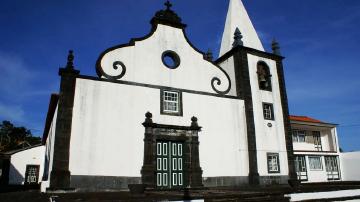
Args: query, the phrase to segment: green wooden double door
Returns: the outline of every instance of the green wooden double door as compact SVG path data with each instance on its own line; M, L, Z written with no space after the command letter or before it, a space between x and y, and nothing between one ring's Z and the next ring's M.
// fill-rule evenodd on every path
M165 141L157 141L156 146L156 183L158 188L169 188L171 189L176 188L180 188L184 186L184 180L183 165L184 161L183 154L183 143L179 142Z

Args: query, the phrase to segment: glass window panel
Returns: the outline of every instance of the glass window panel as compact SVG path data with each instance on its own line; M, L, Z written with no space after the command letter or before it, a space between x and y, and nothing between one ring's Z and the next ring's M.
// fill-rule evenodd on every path
M157 143L157 155L161 155L162 154L161 149L161 144L163 143Z
M268 154L268 164L269 172L278 172L279 170L278 157L279 159L278 154Z
M176 143L172 143L172 155L175 156L177 155L177 144Z
M167 173L163 173L163 186L168 186L168 174Z
M168 163L167 165L167 160L165 157L163 160L163 164L162 167L163 165L163 170L166 171L167 171L167 169Z
M182 156L182 144L178 144L178 156Z
M173 173L173 180L172 178L173 182L173 185L176 186L177 184L177 173Z
M183 167L182 163L183 165L182 158L179 158L178 161L178 168L181 172L182 170L182 165Z
M179 184L178 182L179 186L182 186L183 184L183 177L182 173L180 173L178 174L179 178L179 182L178 180Z
M273 110L273 106L270 104L263 104L263 110L264 118L268 120L272 120L273 119L272 115L273 117L273 112L272 112Z
M162 159L161 158L157 158L157 169L159 172L162 168L161 163L162 165Z
M168 147L167 148L168 144L169 143L163 143L163 149L162 147L163 151L163 155L167 156L165 155L167 155Z
M163 106L164 104L164 111L173 112L177 112L180 110L178 109L179 103L179 93L177 92L164 91Z
M309 161L309 166L311 170L322 170L322 166L321 157L319 156L310 156L308 157Z
M177 169L177 158L173 158L172 161L173 161L173 165L171 166L173 166L173 170L176 171Z
M157 186L161 186L162 184L162 174L161 173L157 173Z

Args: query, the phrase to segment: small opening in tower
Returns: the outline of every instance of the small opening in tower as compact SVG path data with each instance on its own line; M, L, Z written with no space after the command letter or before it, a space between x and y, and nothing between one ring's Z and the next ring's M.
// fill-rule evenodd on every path
M268 65L263 61L259 61L257 65L257 70L258 78L259 88L262 90L272 91L271 78L270 70Z

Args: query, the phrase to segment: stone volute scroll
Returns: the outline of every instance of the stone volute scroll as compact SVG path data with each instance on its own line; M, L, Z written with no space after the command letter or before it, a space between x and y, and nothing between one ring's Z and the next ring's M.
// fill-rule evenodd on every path
M227 89L222 91L223 90L219 90L217 86L222 86L222 82L220 78L216 77L213 77L211 81L211 86L213 90L217 93L221 95L225 95L229 93L231 89L231 81L229 75L220 67L218 67L223 73L225 75L227 79L228 85Z

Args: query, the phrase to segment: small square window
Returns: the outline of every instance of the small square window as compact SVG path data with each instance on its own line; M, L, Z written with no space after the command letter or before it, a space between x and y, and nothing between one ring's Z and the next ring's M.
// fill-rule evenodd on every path
M161 92L161 114L174 115L178 116L182 116L182 97L181 92L177 91L163 90Z
M267 120L274 120L274 118L273 105L268 103L263 103L263 111L264 119Z
M268 171L270 173L280 173L279 156L279 154L277 153L268 153L267 155Z

